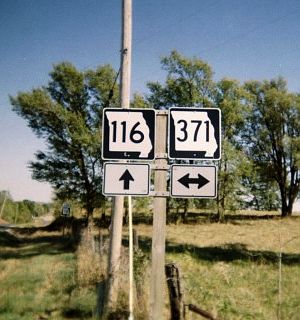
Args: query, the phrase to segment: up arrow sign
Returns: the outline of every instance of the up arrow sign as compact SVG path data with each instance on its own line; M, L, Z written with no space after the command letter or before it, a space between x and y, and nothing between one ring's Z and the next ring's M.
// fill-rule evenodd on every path
M129 190L129 187L130 181L134 181L134 179L128 170L127 168L119 179L119 181L123 181L124 182L123 187L124 185L123 189L125 190Z
M208 180L200 174L198 174L198 178L189 178L190 174L189 173L177 180L181 183L181 184L187 188L189 188L189 185L192 184L198 184L198 189L199 189L204 186L208 183L209 183L209 180Z
M103 169L104 176L104 180L102 192L105 196L127 195L140 196L144 196L149 195L150 189L150 164L140 163L115 163L106 162L104 165L104 171Z

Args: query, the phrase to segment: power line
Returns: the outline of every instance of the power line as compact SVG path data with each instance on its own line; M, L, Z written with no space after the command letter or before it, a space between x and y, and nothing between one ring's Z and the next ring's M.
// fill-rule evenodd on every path
M201 50L202 54L203 52L205 53L213 51L222 47L228 44L245 37L254 32L263 28L274 24L298 13L299 11L300 10L296 10L291 12L290 12L285 15L275 18L265 23L260 24L244 32L242 32L235 36L229 38L217 44ZM142 77L140 77L135 79L135 81L138 81L142 79ZM151 75L155 73L154 72L149 74Z
M138 41L136 41L135 46L137 46L147 41L152 38L156 35L161 33L162 31L166 32L166 29L169 29L176 25L180 24L185 21L189 19L198 15L200 14L198 13L203 13L204 10L200 11L197 11L189 14L169 24L164 27L157 28L157 29L152 31L151 35L142 39ZM214 2L209 6L204 9L208 10L216 6L220 1L221 0L218 0Z
M176 25L180 24L185 21L191 18L196 16L200 13L203 13L203 11L208 10L214 7L219 3L222 1L220 0L218 0L214 2L209 6L205 8L200 12L199 11L191 13L163 27L158 28L154 30L153 29L150 35L138 41L136 41L134 45L137 46L138 46L143 43L146 42L154 37L158 34L162 32L163 29L165 33L166 28L167 29L169 29ZM93 64L90 64L82 68L84 71L93 66Z
M214 51L228 44L238 40L244 38L260 29L264 28L277 23L285 19L298 13L300 10L295 10L264 23L255 26L244 32L242 32L223 41L212 46L205 48L200 52L205 53ZM135 46L138 46L148 41L164 30L164 34L168 29L171 29L175 25L180 24L193 17L198 15L199 13L203 13L204 9L201 12L197 11L187 15L163 27L158 28L155 30L148 36L140 40L135 42ZM209 6L205 8L205 10L211 9L217 5L221 0L217 0ZM144 78L142 77L134 78L134 75L133 78L136 82ZM83 68L85 70L93 66L92 64L91 64ZM153 72L147 75L151 75L155 74ZM119 72L118 70L117 76L118 78ZM117 77L115 81L116 83ZM113 86L115 86L115 82Z
M239 34L221 42L220 43L202 50L202 52L209 52L216 49L221 47L233 41L238 40L245 37L254 32L267 26L272 25L278 22L298 13L300 11L298 10L299 11L294 11L287 14L283 16L278 17L271 20L269 22L263 23L252 28L244 32L239 33Z

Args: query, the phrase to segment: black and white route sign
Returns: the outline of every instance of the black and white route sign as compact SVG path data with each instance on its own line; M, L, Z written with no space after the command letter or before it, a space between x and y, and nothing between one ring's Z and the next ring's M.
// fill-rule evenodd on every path
M220 109L214 108L169 108L169 157L173 159L205 159L220 160L221 156L221 114Z
M129 195L142 196L149 195L150 187L150 164L134 163L120 163L116 162L114 163L108 162L104 164L104 180L102 193L107 196L125 195Z
M102 159L129 160L153 160L155 156L155 109L135 109L107 108L103 110L102 141Z
M217 172L216 166L207 166L185 165L171 165L171 182L170 193L172 197L178 197L183 198L187 197L210 198L215 198L217 194L216 186Z

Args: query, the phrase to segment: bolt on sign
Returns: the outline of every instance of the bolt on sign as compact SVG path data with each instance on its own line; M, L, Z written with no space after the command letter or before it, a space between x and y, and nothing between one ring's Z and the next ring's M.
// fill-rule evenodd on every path
M109 160L153 160L155 157L155 109L128 109L106 108L103 112L103 130L102 135L103 139L102 148L102 158Z

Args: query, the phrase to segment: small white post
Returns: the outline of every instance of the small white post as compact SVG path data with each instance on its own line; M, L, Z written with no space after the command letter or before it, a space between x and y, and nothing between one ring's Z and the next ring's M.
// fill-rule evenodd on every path
M129 316L128 320L132 320L134 319L133 312L133 292L134 288L133 269L133 235L132 214L132 197L128 195L128 208L129 228Z

